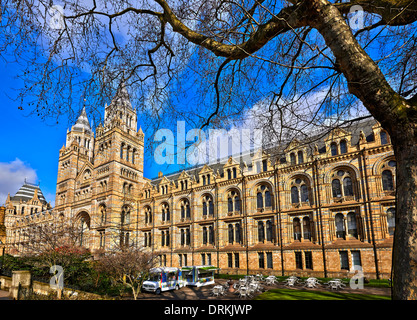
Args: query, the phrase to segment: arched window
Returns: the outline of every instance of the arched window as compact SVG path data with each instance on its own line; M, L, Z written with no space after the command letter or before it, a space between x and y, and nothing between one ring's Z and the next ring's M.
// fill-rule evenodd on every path
M302 151L298 151L298 164L300 164L304 163L304 158L303 153Z
M207 227L203 227L203 244L205 245L207 244L208 236L207 231Z
M293 220L293 224L294 240L301 240L301 226L300 219L298 218L294 218Z
M303 238L309 240L311 240L311 235L310 218L308 217L304 217L303 220Z
M291 203L294 204L298 204L299 202L299 197L298 188L295 186L294 185L291 189Z
M356 238L358 238L357 224L356 217L356 213L354 212L349 212L347 216L347 222L348 234Z
M210 195L207 195L203 196L203 217L207 217L207 215L213 216L214 214L214 205L212 197Z
M354 182L354 177L349 170L340 169L333 174L332 187L333 198L340 198L343 196L347 197L351 197L351 199L344 199L347 200L352 200L352 199L356 194ZM342 189L343 186L343 191Z
M259 191L257 194L257 208L259 209L263 208L263 196L262 192Z
M228 192L228 211L229 213L234 212L240 212L240 200L239 193L233 190L232 190Z
M273 237L273 225L271 220L267 220L266 223L266 240L268 241L272 241Z
M123 159L124 155L124 149L125 145L126 144L122 143L120 149L120 159Z
M383 190L386 191L390 191L394 190L393 175L391 171L392 170L384 170L382 173L382 180Z
M232 170L233 175L233 179L236 179L237 177L237 169L234 167Z
M301 201L304 202L308 202L309 200L309 194L307 185L303 184L304 185L301 185L300 189L301 197Z
M127 146L126 157L126 161L130 162L129 161L130 151L131 147L129 146Z
M239 197L240 196L236 196L234 200L234 210L235 212L239 212L240 214L241 208L241 201Z
M170 214L169 205L167 203L163 203L161 206L162 216L162 221L170 221Z
M190 211L190 205L188 199L184 199L180 201L181 219L189 219L191 218Z
M230 169L227 169L227 173L229 181L232 177L232 174Z
M228 197L228 212L232 212L234 211L233 208L234 210L233 205L233 199L230 197Z
M207 185L206 184L206 178L203 174L202 178L203 186Z
M386 132L385 131L381 131L380 133L380 137L381 145L389 144L388 143L388 136Z
M350 177L345 177L343 180L343 185L344 195L347 196L353 196L353 188L352 181Z
M106 223L107 218L106 213L106 207L105 205L101 205L99 208L100 215L101 217L100 221L102 225Z
M145 207L144 212L145 210L145 224L152 223L152 215L151 208L149 207Z
M257 208L260 209L271 209L272 207L272 201L271 194L269 189L270 188L265 185L260 185L257 189Z
M341 140L340 143L340 153L343 154L347 153L347 144L346 140Z
M306 180L300 178L296 178L292 183L291 192L291 203L294 204L299 204L300 202L300 195L301 197L301 202L305 203L310 201L309 200L309 188L308 188Z
M271 199L271 195L269 190L267 189L265 192L265 207L272 207Z
M395 209L393 208L391 208L387 210L387 219L389 235L394 235L395 225Z
M235 242L237 243L241 243L241 228L240 223L237 223L235 226Z
M263 221L258 221L258 241L260 242L264 242L265 238L265 234L264 225Z
M341 197L342 197L342 193L340 181L339 179L334 179L332 182L332 193L334 198Z
M214 205L213 201L210 201L209 204L209 216L214 216Z
M342 213L338 213L335 217L336 233L336 237L339 238L345 238L345 222L344 217Z
M334 141L333 144L332 142L330 146L331 152L331 156L335 156L338 155L338 150L337 145Z
M78 237L79 235L79 245L81 246L85 246L87 243L87 237L86 239L87 232L90 228L90 217L88 213L87 212L83 212L79 214L78 215L77 219L79 230Z
M208 212L207 203L204 199L203 201L203 216L207 216L207 210Z
M207 183L209 186L210 182L210 175L207 175Z
M185 234L184 229L181 229L180 232L180 237L181 245L184 246L185 244Z
M165 241L166 245L166 246L170 246L170 231L168 230L167 229L165 233L166 239Z
M121 219L121 225L129 224L130 222L130 208L128 207L124 207L122 208Z
M214 229L212 225L210 225L209 228L209 242L210 244L214 244Z
M228 241L229 243L233 243L234 241L234 231L233 224L229 224L228 227Z

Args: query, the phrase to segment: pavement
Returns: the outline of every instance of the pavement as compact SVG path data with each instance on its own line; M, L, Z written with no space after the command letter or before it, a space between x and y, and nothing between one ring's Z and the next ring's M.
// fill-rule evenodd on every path
M225 296L214 297L210 294L213 285L198 287L187 286L178 290L166 291L159 295L155 295L154 293L140 293L138 299L143 300L241 300L236 292L227 292ZM391 288L384 288L366 287L362 289L353 289L346 287L336 292L345 293L367 294L389 296L391 295ZM316 288L306 288L301 285L297 285L294 287L289 287L282 284L278 284L274 285L263 285L265 290L287 288L285 289L303 290L329 291L329 289L323 286ZM13 300L9 296L9 291L0 290L0 300ZM216 285L220 284L224 284L227 280L216 280ZM254 297L262 293L260 292L254 294Z
M237 294L233 292L227 292L225 296L214 297L210 294L213 284L208 286L198 287L187 286L178 290L166 291L159 295L155 295L154 293L141 293L138 298L141 300L241 300ZM364 287L363 289L352 289L348 286L344 288L336 291L342 293L371 294L374 295L391 296L391 288ZM264 290L279 289L307 290L318 291L331 291L325 286L320 286L317 288L306 288L301 285L297 285L294 287L289 287L282 284L271 285L269 286L263 284ZM216 285L220 284L224 284L227 280L216 280ZM263 292L255 293L254 297L255 297Z

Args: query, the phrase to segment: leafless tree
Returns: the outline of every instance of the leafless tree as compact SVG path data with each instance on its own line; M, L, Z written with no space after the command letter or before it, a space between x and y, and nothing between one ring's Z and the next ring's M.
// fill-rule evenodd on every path
M331 126L352 118L372 115L392 137L397 163L397 208L393 266L394 299L417 299L416 237L417 213L417 149L416 38L417 2L413 0L362 0L340 1L316 0L169 1L164 0L116 1L62 1L63 16L51 10L52 2L41 0L21 0L17 1L2 1L1 52L4 59L22 64L21 78L24 84L16 97L22 102L21 107L41 116L57 118L64 113L73 114L73 104L86 104L92 114L112 97L119 82L123 79L130 87L133 104L138 106L140 118L145 119L152 130L168 126L179 117L195 127L230 127L243 121L250 107L262 108L263 122L280 142L320 126ZM353 6L360 6L364 24L356 28L351 24L357 13L351 13Z
M151 269L155 266L155 257L150 253L132 246L124 246L119 250L107 251L97 262L97 267L99 271L104 272L116 283L128 286L132 291L134 300L137 300L139 293L142 292L142 283L147 280Z
M20 236L16 243L14 245L18 247L21 255L35 256L44 255L45 253L56 252L64 248L71 250L81 249L80 242L82 235L79 227L69 220L53 216L49 220L38 223L29 223L21 229ZM53 260L49 261L49 265L58 264Z

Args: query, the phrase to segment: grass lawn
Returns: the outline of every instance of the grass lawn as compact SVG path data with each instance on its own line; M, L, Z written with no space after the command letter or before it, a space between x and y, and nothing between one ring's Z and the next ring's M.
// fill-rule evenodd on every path
M263 293L255 298L254 300L391 300L391 297L386 296L363 294L343 293L323 291L296 290L293 289L272 289L268 291Z

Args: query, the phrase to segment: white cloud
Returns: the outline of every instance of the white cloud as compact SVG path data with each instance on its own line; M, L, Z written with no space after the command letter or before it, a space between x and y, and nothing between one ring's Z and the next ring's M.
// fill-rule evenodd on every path
M55 193L46 192L45 194L43 191L44 198L45 196L46 201L50 203L53 209L55 206L55 195L56 197Z
M38 179L36 171L27 164L17 158L13 161L9 162L0 162L0 205L5 203L9 192L12 197L16 193L23 184L25 179L29 182L37 182Z

